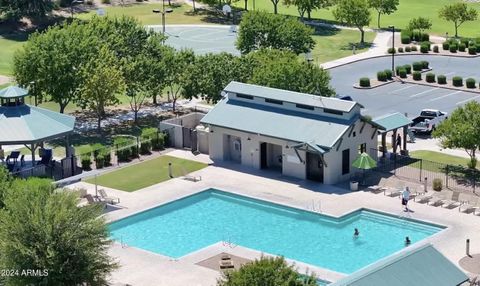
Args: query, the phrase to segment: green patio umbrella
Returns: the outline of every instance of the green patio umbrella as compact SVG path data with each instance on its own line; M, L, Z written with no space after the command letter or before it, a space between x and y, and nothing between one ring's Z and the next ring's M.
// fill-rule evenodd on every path
M377 165L376 161L367 154L368 153L363 152L353 161L352 166L356 168L364 170L363 171L363 181L365 181L365 170L371 169L376 167Z

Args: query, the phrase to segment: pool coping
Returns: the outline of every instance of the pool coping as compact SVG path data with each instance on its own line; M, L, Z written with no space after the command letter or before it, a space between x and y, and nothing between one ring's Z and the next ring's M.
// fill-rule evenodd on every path
M366 211L398 219L400 219L399 215L392 212L362 207L352 209L336 215L322 211L318 212L314 211L291 204L287 202L281 202L235 191L229 190L225 190L214 187L204 187L189 194L181 195L175 198L169 199L164 202L112 219L107 219L107 223L114 223L142 213L186 199L202 193L212 192L224 193L262 202L263 203L272 204L293 209L294 210L329 217L338 220L353 215L357 212ZM219 241L215 243L196 250L177 258L129 245L126 247L149 253L171 261L183 261L195 264L200 261L218 254L222 252L230 252L235 255L251 259L253 260L262 256L267 256L274 257L279 256L265 252L238 245L234 247L240 249L240 253L224 246L229 243L224 241ZM381 260L389 257L393 255L407 251L406 247L362 267L355 271L349 274L338 272L328 269L285 257L286 262L295 266L300 274L308 274L315 273L320 280L325 280L329 282L333 282L352 274ZM418 219L405 217L400 218L411 222L428 225L434 227L441 228L439 231L411 245L410 247L420 247L429 243L430 239L437 237L447 231L451 226L434 222L429 220ZM112 239L114 244L123 246L123 244Z

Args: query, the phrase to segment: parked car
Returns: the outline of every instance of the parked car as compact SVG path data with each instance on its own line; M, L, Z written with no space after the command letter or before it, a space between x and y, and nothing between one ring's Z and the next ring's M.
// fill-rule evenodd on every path
M447 113L437 110L429 109L425 109L421 111L420 116L413 119L411 124L409 128L412 132L417 133L430 133L435 130L436 126L438 126L441 122L447 118Z

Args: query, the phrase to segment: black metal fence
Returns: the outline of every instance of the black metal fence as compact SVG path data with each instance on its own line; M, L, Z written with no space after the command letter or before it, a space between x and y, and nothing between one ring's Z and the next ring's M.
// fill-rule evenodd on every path
M455 190L466 190L475 192L476 188L480 185L480 171L476 169L472 169L457 165L452 165L435 162L423 159L414 158L399 154L387 153L384 158L382 152L373 148L371 153L377 162L377 167L372 171L383 173L391 174L404 179L423 183L427 180L427 184L431 186L435 179L440 180L443 188Z

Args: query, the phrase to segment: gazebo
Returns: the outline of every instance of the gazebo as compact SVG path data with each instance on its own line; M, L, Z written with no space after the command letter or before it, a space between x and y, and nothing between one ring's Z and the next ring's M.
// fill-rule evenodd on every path
M413 122L402 114L398 112L379 117L372 120L373 124L376 124L380 129L379 133L381 134L382 157L385 157L387 150L386 137L388 132L392 132L391 143L392 148L395 155L397 152L397 144L396 140L399 129L403 129L402 139L403 137L402 149L406 156L408 155L407 146L407 140L408 126Z
M45 141L61 138L65 138L66 144L66 158L72 157L71 148L69 142L69 135L73 132L75 121L75 117L55 112L34 106L25 104L25 97L28 95L28 91L17 86L10 86L0 90L0 158L4 157L3 145L25 145L31 152L31 156L32 167L36 167L35 152L38 147L43 147ZM14 154L18 156L18 152Z

